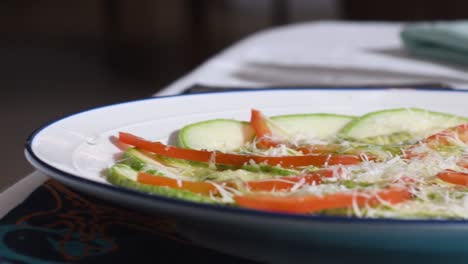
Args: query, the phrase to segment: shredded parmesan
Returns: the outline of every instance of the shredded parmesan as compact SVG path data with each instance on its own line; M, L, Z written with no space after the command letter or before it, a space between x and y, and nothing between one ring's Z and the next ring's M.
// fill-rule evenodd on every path
M256 138L240 147L235 153L268 156L309 155L298 150L300 146L307 146L332 144L338 148L337 153L344 154L358 155L363 162L353 165L329 165L332 155L329 153L322 169L310 166L288 170L278 165L257 164L254 160L249 160L243 167L234 169L228 166L216 165L216 151L212 152L207 166L200 168L191 165L178 167L165 166L156 162L142 166L141 171L157 174L177 180L177 186L182 187L184 180L202 181L211 183L218 191L209 195L214 200L226 204L234 203L233 196L253 192L248 187L247 181L275 181L289 183L293 186L288 191L272 190L267 195L288 196L323 196L340 193L353 194L353 203L345 210L338 213L361 217L436 218L461 218L468 219L468 187L447 183L437 177L440 172L450 170L468 173L468 147L463 138L452 132L442 136L451 145L438 148L420 139L437 130L434 126L427 131L416 131L412 124L407 122L401 127L402 131L413 132L414 138L391 145L384 145L361 143L333 136L326 139L307 136L300 133L292 134L283 129L268 118L267 123L280 133L269 138L282 143L267 149L258 148ZM378 195L379 191L389 187L407 188L412 196L412 200L394 204L389 202ZM320 169L330 170L332 174L321 178L320 184L310 183L302 176ZM360 205L357 197L375 197L379 205L370 204ZM435 121L422 118L416 126L427 127ZM379 120L371 120L376 126L385 131L385 125ZM397 122L400 116L393 116L388 123ZM419 114L408 108L408 115ZM129 161L128 158L122 158L118 162L124 163ZM220 146L227 146L222 142L214 142ZM164 150L169 151L171 147L167 146ZM412 144L410 149L406 144ZM287 178L292 174L292 179Z

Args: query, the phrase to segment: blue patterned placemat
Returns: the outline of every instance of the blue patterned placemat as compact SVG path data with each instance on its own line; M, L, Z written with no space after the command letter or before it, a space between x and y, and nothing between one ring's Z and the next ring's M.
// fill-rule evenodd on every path
M49 180L38 188L22 203L13 210L0 221L0 263L156 263L183 263L182 261L237 263L244 263L249 261L233 257L195 246L189 240L178 233L175 221L168 217L152 215L130 210L108 202L100 200L71 189L53 180Z

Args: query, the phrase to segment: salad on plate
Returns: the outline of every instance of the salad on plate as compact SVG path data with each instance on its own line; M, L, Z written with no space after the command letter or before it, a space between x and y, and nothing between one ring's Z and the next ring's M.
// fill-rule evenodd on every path
M400 108L377 111L358 116L323 113L305 113L275 116L267 116L257 109L250 110L250 120L214 119L186 125L178 132L178 140L171 145L143 138L122 130L118 136L118 143L123 150L120 158L108 169L107 179L111 184L148 193L197 202L216 204L271 212L375 218L429 219L468 219L468 118L419 108Z

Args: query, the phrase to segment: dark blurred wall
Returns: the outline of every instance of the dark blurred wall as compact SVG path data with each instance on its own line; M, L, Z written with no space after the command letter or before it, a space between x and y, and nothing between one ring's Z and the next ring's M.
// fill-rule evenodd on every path
M0 166L4 168L0 183L0 189L6 183L12 182L32 170L23 157L23 143L30 132L46 122L68 114L95 106L149 96L172 81L180 77L210 56L253 32L284 23L338 18L336 1L322 0L317 1L299 0L282 1L274 0L170 0L85 0L75 1L53 0L2 0L0 4L0 86L3 92L0 101L0 117L3 122L2 136L7 139L0 156Z
M464 0L446 0L442 1L438 0L398 0L386 1L364 0L341 0L341 8L344 19L355 20L365 20L405 21L442 20L468 19L468 1Z
M24 0L5 0L0 2L0 30L3 35L21 37L60 38L97 38L102 33L103 27L101 19L100 1L92 1L88 0L76 1L41 0L42 1Z

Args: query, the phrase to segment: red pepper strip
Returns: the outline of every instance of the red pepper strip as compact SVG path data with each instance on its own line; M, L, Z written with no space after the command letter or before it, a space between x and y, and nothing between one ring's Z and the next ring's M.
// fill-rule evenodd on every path
M196 193L207 195L211 193L215 194L219 192L216 187L212 184L208 182L197 182L178 180L162 176L154 175L142 172L139 172L137 178L137 182L144 184L152 185L156 186L167 187L186 190Z
M252 191L289 191L299 182L304 179L304 184L308 185L319 184L320 182L320 177L316 175L307 175L305 176L301 176L283 177L279 178L262 180L254 181L250 181L246 183L247 187Z
M352 207L353 205L362 206L367 205L374 206L382 203L382 201L392 204L400 203L411 199L411 194L408 189L395 187L382 190L373 195L366 195L362 193L357 193L353 194L343 193L332 194L323 196L278 196L262 194L258 194L237 196L234 197L235 201L241 206L253 209L277 212L298 213L312 213L327 209L348 208Z
M320 170L295 176L287 176L271 179L260 180L254 181L250 181L246 182L246 186L252 191L290 191L297 183L301 182L305 185L309 185L320 184L322 177L333 177L333 170Z
M304 154L327 154L331 153L336 152L341 148L341 146L333 144L329 144L325 145L318 145L300 146L293 149L301 151Z
M466 124L462 124L455 127L449 128L441 132L435 134L423 140L423 143L427 143L428 144L432 147L436 147L440 145L450 145L453 143L450 141L456 138L460 140L464 143L468 143L468 123L464 123Z
M335 153L339 151L341 147L340 145L333 144L330 144L326 145L313 145L296 147L292 147L293 149L301 151L304 155L311 154L320 155L324 155L332 153ZM365 151L355 150L350 150L352 151L347 151L347 155L351 154L354 155L365 155L368 161L369 160L377 160L376 156L370 153L366 153Z
M263 115L259 110L253 109L251 111L251 118L250 123L255 132L257 140L256 144L258 148L263 149L267 149L271 147L275 147L279 145L281 143L280 142L273 140L272 137L273 135Z
M294 176L287 176L274 179L251 181L246 182L247 187L252 191L290 191L293 186L298 182L303 181L305 185L319 184L322 177L330 177L334 174L332 170L320 170L306 174ZM179 180L174 179L163 176L155 175L143 172L139 172L137 176L137 182L150 185L186 190L201 194L209 195L210 193L215 194L219 193L218 189L216 188L214 184L207 182L198 182ZM221 182L220 184L229 187L234 188L238 187L232 182Z
M148 141L128 133L120 132L119 135L119 140L122 142L156 154L176 158L193 161L204 162L211 162L219 164L238 166L241 166L253 161L257 164L261 163L273 166L290 167L314 166L333 165L341 164L344 165L351 165L360 163L361 159L357 156L351 155L316 155L294 156L277 156L273 157L267 156L247 155L224 153L217 151L195 150L180 148L163 144L159 142L154 142Z
M457 126L449 128L443 131L430 136L421 141L421 144L427 144L430 148L435 149L443 145L451 145L453 139L457 138L458 139L465 144L468 143L468 122ZM405 152L405 158L409 159L416 158L421 158L425 156L425 153L416 153L412 150L420 145L414 145L409 147Z
M444 170L446 171L439 172L437 175L437 177L446 182L450 183L464 186L468 186L468 173L459 172L451 170Z

